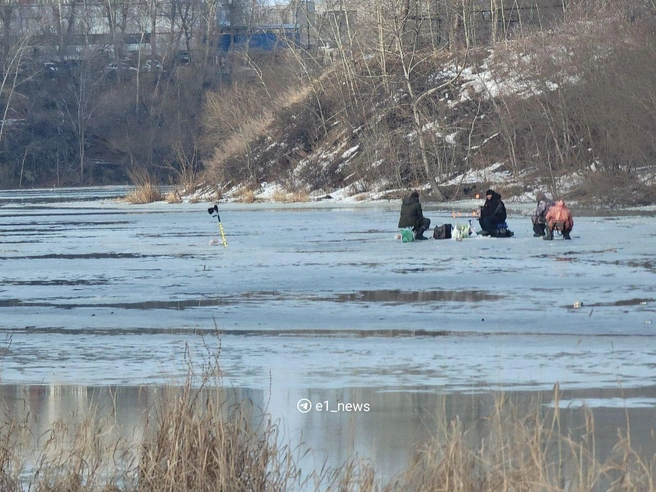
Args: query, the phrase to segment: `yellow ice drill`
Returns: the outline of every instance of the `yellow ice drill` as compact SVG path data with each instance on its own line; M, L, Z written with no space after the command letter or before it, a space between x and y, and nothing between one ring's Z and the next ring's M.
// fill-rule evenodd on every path
M218 206L215 204L214 206L209 208L208 211L211 215L216 214L218 221L219 228L221 235L224 248L227 248L227 243L224 232L220 217L218 210Z

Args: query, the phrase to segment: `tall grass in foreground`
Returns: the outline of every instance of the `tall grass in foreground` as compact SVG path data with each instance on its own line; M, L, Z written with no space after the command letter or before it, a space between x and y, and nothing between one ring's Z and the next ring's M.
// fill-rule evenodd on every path
M12 419L0 428L0 491L112 492L171 491L290 491L294 490L347 491L589 491L594 490L653 491L654 457L641 456L632 448L628 434L620 434L610 456L601 463L595 455L595 425L592 413L587 410L584 427L576 432L577 437L561 428L557 386L555 390L556 410L547 414L536 404L534 412L522 413L502 395L496 399L494 408L479 426L474 437L458 418L440 422L436 437L415 452L415 457L405 470L385 484L370 463L353 457L340 466L310 473L301 469L303 451L300 445L281 444L278 424L254 408L250 402L229 403L229 394L204 375L199 383L192 375L182 384L162 388L160 396L145 417L143 432L131 442L119 437L118 424L112 417L101 417L94 407L86 415L74 415L65 421L58 421L31 446L33 436L27 435L28 421L34 417L27 408L23 419Z

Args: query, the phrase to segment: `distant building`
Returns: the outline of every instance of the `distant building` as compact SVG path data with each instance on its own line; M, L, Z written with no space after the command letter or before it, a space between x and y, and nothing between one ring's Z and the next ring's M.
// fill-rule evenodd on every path
M250 49L254 49L266 51L273 51L274 49L301 46L300 30L297 26L289 24L282 24L277 26L271 25L257 26L251 29L244 27L227 27L221 28L219 39L219 49L223 52L242 46L246 46Z
M116 2L93 0L19 0L15 3L6 3L0 10L0 41L15 40L29 35L35 56L44 59L76 59L88 48L100 50L117 59L137 50L159 55L171 53L177 60L182 52L190 59L194 50L209 43L220 53L241 46L269 51L279 47L298 46L308 50L319 49L325 56L336 48L349 51L350 32L365 32L375 43L377 34L369 26L360 24L371 10L369 5L332 1L301 0L279 5L263 5L251 12L253 3L246 0L219 0L215 3L207 0L143 0ZM447 9L445 2L408 3L407 29L417 32L425 42L442 44L460 38L464 32L467 39L483 44L503 35L522 25L542 25L561 15L566 0L474 0L470 2L456 2Z

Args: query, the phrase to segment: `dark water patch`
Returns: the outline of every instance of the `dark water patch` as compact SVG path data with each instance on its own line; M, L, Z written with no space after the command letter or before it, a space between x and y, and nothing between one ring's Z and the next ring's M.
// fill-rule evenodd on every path
M237 304L243 304L245 299L260 302L267 299L280 300L284 300L283 298L267 297L262 297L255 293L249 293L236 298L232 297L205 299L189 299L169 301L159 301L155 300L131 302L107 303L60 303L37 301L27 301L18 299L0 300L0 307L49 307L63 309L74 309L85 308L139 310L145 311L152 310L182 310L190 308L223 306Z
M50 217L81 217L104 216L127 215L141 215L150 213L150 211L133 211L116 209L114 210L100 210L96 207L91 206L89 207L75 207L69 211L64 207L57 207L54 212L49 210L43 213L39 213L23 212L26 210L31 210L39 207L5 207L0 210L0 218L3 214L1 212L9 210L14 210L22 213L12 215L12 220L19 216L20 218L43 217L47 215ZM43 220L36 223L42 224Z
M105 285L110 282L106 279L85 280L83 279L76 280L56 279L50 279L48 280L4 280L2 283L6 285L23 286L82 286Z
M22 227L20 228L1 228L0 231L4 235L23 235L27 233L29 234L34 233L41 233L47 228L43 227L38 228L34 227L30 228Z
M392 269L393 273L403 274L412 273L425 272L423 271L435 270L423 267L417 267L419 268L415 268L397 269L393 270Z
M369 229L371 230L355 231L348 231L342 232L345 234L386 234L390 232L387 230L379 230Z
M380 266L381 265L380 263L370 262L364 262L360 263L356 262L352 262L350 263L340 263L336 264L336 267L344 267L342 266L351 267L376 268ZM310 266L313 265L308 263L304 265ZM317 263L316 265L323 265L318 263Z
M13 228L4 228L0 229L4 233L42 232L46 230L50 231L54 229L59 230L63 229L67 230L73 228L97 227L101 226L122 225L130 224L133 222L127 221L50 221L30 221L22 224L13 224Z
M376 329L368 330L354 330L348 329L340 330L318 329L270 330L244 329L238 330L210 328L93 328L73 329L62 327L41 327L29 326L22 329L0 330L8 334L19 333L78 335L116 336L133 335L176 335L221 336L260 337L273 338L278 337L305 338L389 338L428 337L433 338L449 336L455 336L459 337L464 335L479 336L479 333L472 332L466 334L444 330L429 331L425 330Z
M323 244L346 243L363 243L368 242L373 240L359 237L354 237L352 238L343 238L329 239L325 238L319 239L315 239L306 241L307 243L316 244ZM360 232L356 234L361 234ZM416 242L419 243L419 241Z
M12 241L8 241L4 240L0 241L0 244L6 245L11 244L27 244L40 243L45 242L41 239L37 239L32 238L28 239ZM0 253L15 252L19 252L16 250L0 250Z
M635 298L631 299L619 300L613 302L587 303L584 305L587 307L616 307L631 306L646 305L654 303L655 300L651 298Z
M93 308L110 308L132 310L182 310L190 308L199 308L245 304L253 302L259 304L269 301L299 301L347 303L351 302L401 304L436 302L471 302L496 301L505 297L481 291L417 291L379 290L377 291L364 291L324 296L310 295L304 295L296 293L282 293L275 291L252 291L233 296L215 297L205 297L188 299L160 301L154 300L132 302L106 303L61 303L38 301L29 301L17 299L0 300L0 307L52 307L62 309Z
M380 290L373 291L363 291L347 294L341 294L336 297L337 302L361 302L384 303L399 304L433 302L472 302L493 301L502 300L504 296L489 293L482 291L450 291L444 290L422 291Z
M576 258L571 257L567 257L555 256L557 257L553 257L553 260L557 262L574 262L579 260Z
M192 237L196 237L193 233L187 232L182 232L174 233L176 232L167 233L140 233L136 234L136 237L143 238L153 238L158 239L156 238L179 237L187 238Z
M643 261L628 261L627 264L629 267L636 268L640 268L644 269L653 273L656 273L656 263L652 260L645 260Z
M601 250L577 251L568 251L558 252L558 254L548 253L539 254L530 256L531 258L540 259L551 259L557 261L569 261L580 260L582 256L590 255L594 254L613 253L617 253L617 248L609 248ZM616 264L619 264L619 262L612 262Z
M23 328L0 328L0 333L5 334L9 342L0 340L0 344L8 345L10 343L12 334L24 333L33 334L43 334L117 336L133 335L138 336L161 335L194 335L208 337L232 336L239 337L284 338L402 338L434 338L451 337L460 339L471 338L486 338L492 340L498 337L511 337L515 339L520 336L541 337L551 339L555 336L582 340L603 338L611 340L617 338L626 339L626 334L574 334L567 332L558 333L544 332L490 332L410 329L370 329L366 330L346 329L276 329L272 330L262 329L232 329L185 327L172 328L112 327L84 328L76 329L60 326L45 327L41 326L27 326ZM652 340L655 335L647 334L632 334L631 338L648 338Z
M68 260L87 259L124 259L137 258L162 257L159 255L145 255L134 253L88 253L84 254L52 254L28 256L14 256L8 257L0 256L0 260L6 259L10 259L14 260L19 259L64 259Z
M350 253L351 251L347 249L341 249L309 250L303 250L299 249L294 251L295 254L309 254L332 253ZM313 241L315 242L324 244L331 241ZM338 241L341 242L343 241Z
M264 299L274 299L279 300L284 297L277 291L253 291L251 292L246 292L240 295L242 298L249 299L263 300Z
M1 228L0 231L5 237L22 236L27 236L25 235L34 236L46 234L50 234L53 232L61 231L62 229L55 231L53 229L45 227L38 228L25 228L6 230Z
M129 259L152 258L195 258L198 256L190 253L172 255L168 254L162 255L132 253L88 253L84 254L53 254L26 256L0 256L0 260L15 260L17 259L28 260L38 259L36 260L49 259L79 260L90 259Z

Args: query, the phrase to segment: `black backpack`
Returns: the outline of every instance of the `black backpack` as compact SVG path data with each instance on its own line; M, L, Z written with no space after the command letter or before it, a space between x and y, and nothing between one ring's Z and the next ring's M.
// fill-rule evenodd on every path
M452 230L452 224L444 224L439 226L435 226L433 234L433 239L450 239L452 236L451 232Z

